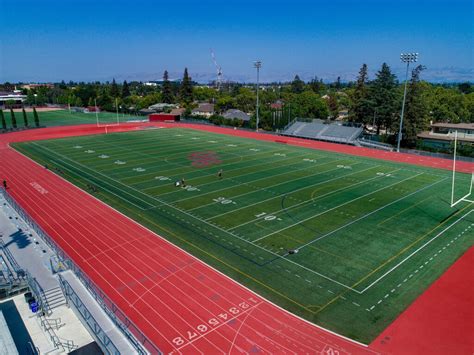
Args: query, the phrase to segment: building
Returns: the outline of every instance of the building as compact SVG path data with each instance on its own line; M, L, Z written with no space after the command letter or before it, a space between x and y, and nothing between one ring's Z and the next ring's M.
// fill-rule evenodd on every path
M270 108L273 110L280 111L283 109L283 102L282 100L278 100L275 102L270 104Z
M196 116L202 116L209 117L213 115L215 111L214 110L214 104L210 103L199 103L197 108L193 109L191 113L191 115Z
M22 94L21 91L16 91L12 92L0 92L0 108L15 108L22 107L23 104L27 97L27 96Z
M48 88L50 89L54 88L54 84L48 83L41 83L39 84L25 84L20 87L23 89L28 89L26 90L36 89L42 87Z
M161 113L153 113L148 116L149 118L149 122L172 122L179 121L180 119L180 115Z
M430 131L425 131L418 134L417 137L424 143L422 144L428 147L438 149L445 149L450 147L455 138L456 130L459 144L474 144L474 123L461 123L457 124L451 123L432 123Z
M179 116L180 118L185 114L183 113L187 110L184 108L175 108L171 110L170 114L175 116Z
M224 118L229 119L237 119L246 122L250 121L250 116L244 112L240 110L234 109L228 109L223 115Z
M156 104L149 106L148 109L157 112L161 112L171 109L170 110L178 107L177 106L176 104L162 103L156 103Z

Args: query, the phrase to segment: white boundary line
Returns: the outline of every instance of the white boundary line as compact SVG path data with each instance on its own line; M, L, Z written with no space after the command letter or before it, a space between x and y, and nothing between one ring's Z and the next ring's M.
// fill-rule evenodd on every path
M387 275L397 268L414 255L433 241L439 237L445 232L462 220L467 216L474 211L474 209L471 209L471 210L447 227L437 234L437 235L421 246L396 265L389 270L373 282L364 289L362 290L362 294L363 293L377 283Z

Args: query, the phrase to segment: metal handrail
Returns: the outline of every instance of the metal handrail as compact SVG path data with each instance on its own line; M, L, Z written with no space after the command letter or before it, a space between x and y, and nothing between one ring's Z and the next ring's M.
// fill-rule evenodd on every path
M72 260L62 249L34 220L15 200L6 190L0 188L0 192L5 199L22 218L38 235L57 255L63 263L68 265L70 268L82 282L113 321L129 340L139 354L146 354L149 352L155 354L163 354L159 349L123 312Z
M95 337L102 346L102 349L110 354L118 355L121 352L118 349L102 328L74 290L68 281L63 278L60 273L58 275L63 289L65 290L66 298L71 301L88 326L91 331L95 334Z
M61 323L61 318L51 319L43 318L45 319L41 320L41 325L46 328L46 326L48 326L52 328L58 329L62 326L65 325Z
M40 284L38 282L35 277L34 277L27 271L25 272L28 285L33 293L35 294L37 303L38 303L40 309L46 313L50 315L51 311L47 302L44 290Z

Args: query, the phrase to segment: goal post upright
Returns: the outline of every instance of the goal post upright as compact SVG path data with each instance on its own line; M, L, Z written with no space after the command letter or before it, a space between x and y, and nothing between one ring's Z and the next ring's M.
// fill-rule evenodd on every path
M455 179L456 161L457 140L457 130L455 131L454 148L453 165L452 184L451 206L452 207L454 207L454 193Z
M454 199L455 185L456 165L457 143L458 136L458 132L456 129L455 133L454 146L453 167L452 181L451 198L451 207L455 206L462 201L468 202L473 204L474 200L469 199L467 198L471 196L474 180L474 172L471 172L469 191L467 194L460 198L456 201Z

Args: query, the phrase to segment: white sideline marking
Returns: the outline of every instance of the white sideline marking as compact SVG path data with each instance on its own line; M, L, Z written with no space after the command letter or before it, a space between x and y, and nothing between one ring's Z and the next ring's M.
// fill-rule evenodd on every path
M389 274L409 259L419 251L426 247L426 246L439 237L448 230L467 216L474 211L474 209L471 209L471 210L462 216L454 222L444 229L434 237L424 244L417 249L400 262L385 273L361 291L363 293L369 289L374 285L384 278L385 276ZM413 277L413 273L409 277Z
M419 269L423 268L424 266L425 265L429 263L429 261L425 261L425 263L419 266ZM397 288L401 287L402 285L400 282L397 286ZM390 291L392 293L396 291L396 289L395 288ZM465 231L467 231L468 230L470 226L464 230ZM388 296L388 294L386 294L384 298L387 298ZM448 246L452 243L450 242L447 244L446 245ZM433 257L431 257L430 260L433 260ZM463 233L461 232L458 236L459 236ZM367 308L366 310L370 312L369 308L368 310ZM417 270L416 270L415 273L419 271ZM412 274L411 274L410 277L414 275ZM404 282L408 280L406 279L405 279Z

